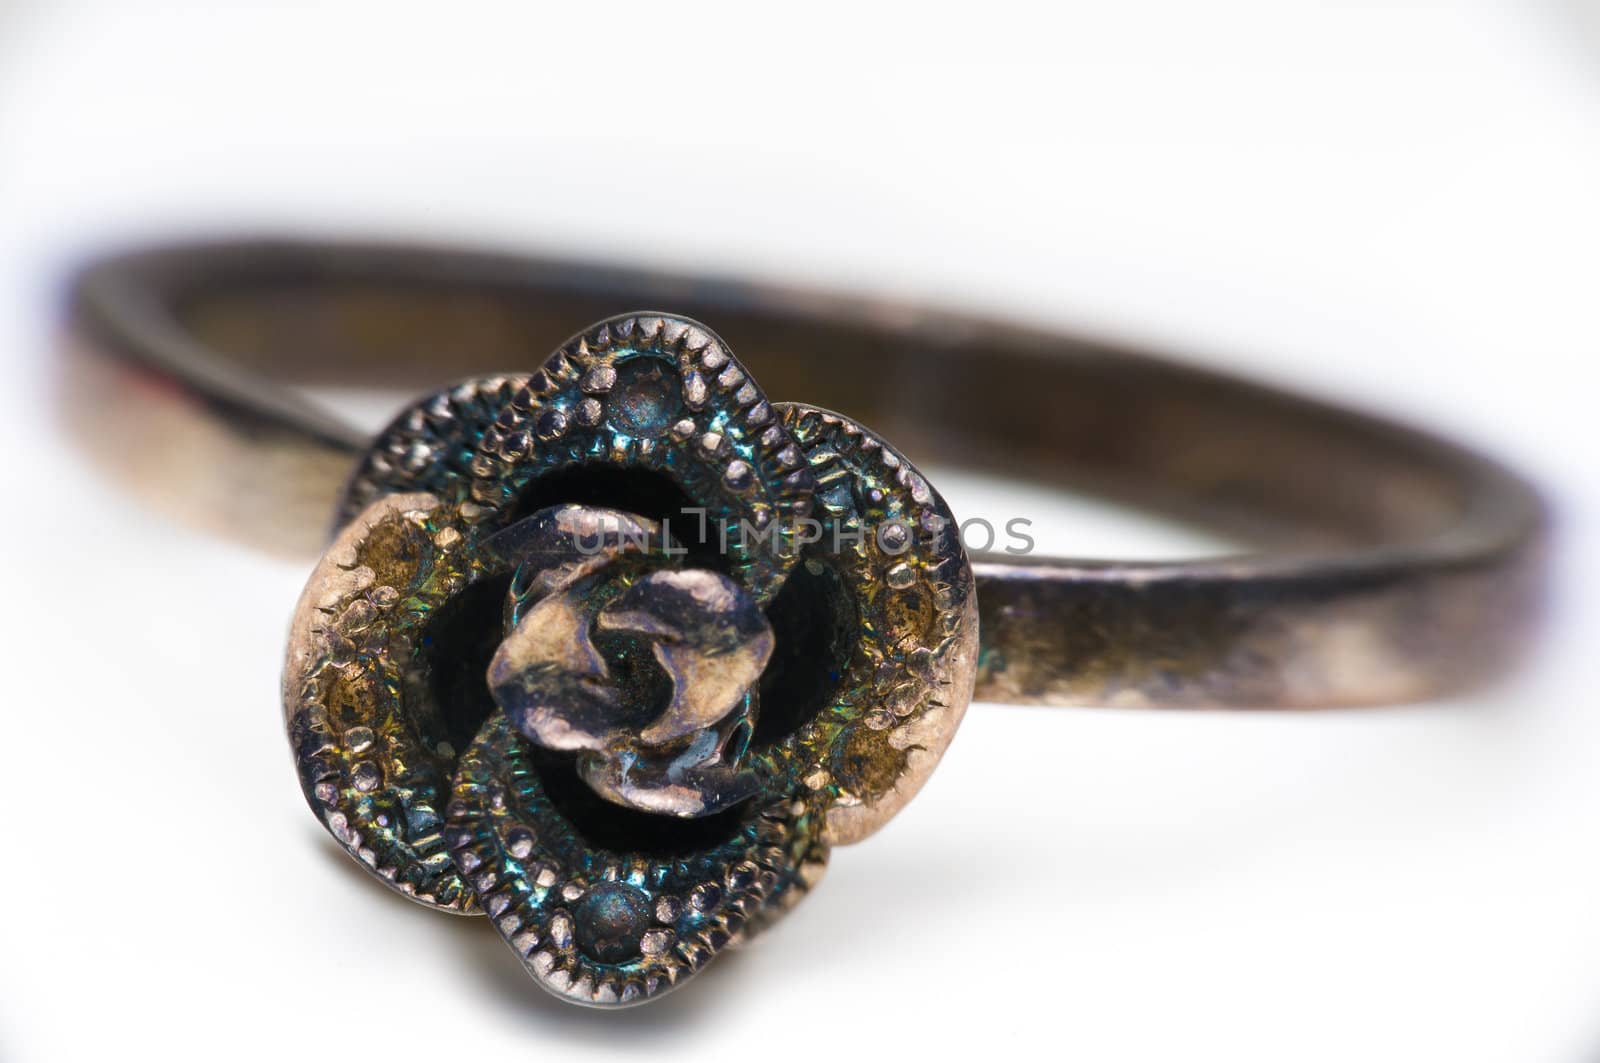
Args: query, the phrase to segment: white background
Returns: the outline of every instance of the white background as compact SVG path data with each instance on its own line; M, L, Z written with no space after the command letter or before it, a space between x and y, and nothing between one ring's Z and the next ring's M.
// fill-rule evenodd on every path
M1211 3L1059 5L1051 18L991 3L950 9L748 5L692 16L675 5L605 14L436 2L426 5L0 4L0 447L4 447L4 775L10 800L0 876L0 1058L525 1059L914 1059L977 1054L1084 1060L1591 1060L1600 1049L1600 700L1595 688L1594 401L1600 201L1600 12L1587 3ZM49 402L52 301L61 266L81 250L129 237L244 227L420 235L726 270L864 292L902 293L1145 341L1453 432L1511 460L1546 484L1561 508L1558 596L1545 652L1518 678L1469 702L1299 715L1024 709L979 705L924 795L870 844L837 853L823 886L772 933L665 1000L627 1013L585 1013L542 995L485 924L437 916L389 896L340 855L303 807L277 720L276 681L286 620L307 566L267 559L165 522L102 481L57 430ZM942 480L959 514L1032 508L1048 545L1085 556L1169 555L1205 545L1181 530Z

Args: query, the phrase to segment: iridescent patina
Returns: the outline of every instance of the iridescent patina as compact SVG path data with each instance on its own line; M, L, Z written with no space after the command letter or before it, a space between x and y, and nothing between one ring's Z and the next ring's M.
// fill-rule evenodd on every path
M723 343L698 323L657 314L612 318L572 339L532 376L478 378L409 408L376 441L346 490L339 533L309 583L294 622L284 688L288 726L308 801L337 839L363 863L406 895L443 910L486 913L542 986L582 1004L631 1004L676 986L730 941L782 912L819 879L831 846L861 840L888 820L921 785L949 742L972 693L978 623L970 569L948 508L904 458L849 418L799 404L769 403Z

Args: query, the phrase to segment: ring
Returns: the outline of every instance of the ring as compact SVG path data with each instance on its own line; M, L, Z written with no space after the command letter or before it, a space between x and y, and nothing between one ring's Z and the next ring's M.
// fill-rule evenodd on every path
M1542 593L1546 512L1536 491L1500 466L1421 432L1245 381L1076 338L934 311L700 278L458 250L265 240L142 249L89 264L70 287L68 415L117 474L167 510L268 550L321 554L292 618L282 691L286 727L306 801L338 843L382 882L428 908L489 918L538 984L574 1003L620 1007L651 999L687 981L723 949L779 917L819 881L833 847L861 841L890 820L929 777L972 700L1062 705L1285 707L1386 704L1466 689L1504 672L1530 642ZM1233 532L1259 551L1179 563L1038 558L1023 550L976 551L920 464L974 467L1105 494ZM352 386L418 395L374 437L325 412L307 392Z

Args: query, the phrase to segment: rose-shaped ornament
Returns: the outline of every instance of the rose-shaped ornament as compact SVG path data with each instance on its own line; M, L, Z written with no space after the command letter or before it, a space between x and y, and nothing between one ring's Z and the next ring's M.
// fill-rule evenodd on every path
M307 800L333 835L373 873L423 905L490 918L539 984L570 1000L599 1005L635 1004L680 984L728 943L785 910L819 879L831 846L861 840L892 816L927 778L971 698L978 635L972 576L950 512L922 476L884 442L846 417L795 403L770 403L721 341L701 325L667 315L635 314L608 320L569 340L536 374L470 380L407 409L375 442L344 494L338 535L312 577L295 617L283 688L288 727Z

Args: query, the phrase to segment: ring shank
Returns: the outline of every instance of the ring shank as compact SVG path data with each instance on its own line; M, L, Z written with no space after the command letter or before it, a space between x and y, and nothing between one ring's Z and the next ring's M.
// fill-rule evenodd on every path
M279 551L318 551L335 495L366 442L364 433L319 409L296 388L349 385L422 391L473 374L533 368L584 323L630 309L668 310L704 320L726 340L770 396L836 409L882 433L918 463L978 467L1117 498L1227 531L1263 547L1247 556L1169 564L975 556L983 645L977 699L1061 704L1300 706L1402 702L1467 688L1504 670L1527 641L1543 577L1544 510L1534 490L1510 473L1458 447L1390 423L1222 375L1078 339L930 311L706 279L536 259L397 246L258 241L171 247L108 258L82 271L71 290L69 419L128 479L227 533Z

